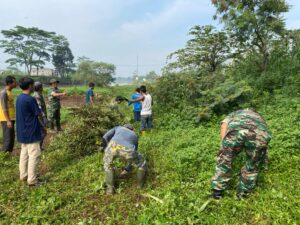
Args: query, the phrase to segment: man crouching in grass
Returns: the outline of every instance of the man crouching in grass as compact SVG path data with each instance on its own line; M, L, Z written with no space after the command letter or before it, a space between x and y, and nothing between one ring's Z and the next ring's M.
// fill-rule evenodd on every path
M29 186L34 186L38 185L37 173L37 169L40 159L41 152L40 147L40 142L42 138L41 128L39 123L38 116L42 113L35 99L31 95L34 90L34 80L28 77L24 77L19 80L19 85L22 90L22 94L17 97L16 106L17 140L21 143L20 164L19 162L20 175L20 179L27 182Z

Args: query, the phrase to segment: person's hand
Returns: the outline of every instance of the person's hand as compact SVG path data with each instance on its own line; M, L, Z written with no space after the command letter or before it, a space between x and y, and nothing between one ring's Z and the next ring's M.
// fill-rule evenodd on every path
M13 126L11 121L9 121L11 120L7 121L7 126L8 128L12 128L12 126Z
M123 97L123 101L124 100L128 102L129 100L125 97Z
M62 96L66 96L66 94L68 93L64 92L63 91Z
M47 129L48 128L44 127L44 134L47 135Z
M104 150L107 146L107 141L103 138L102 137L102 141L100 145L102 147L103 151L104 151Z

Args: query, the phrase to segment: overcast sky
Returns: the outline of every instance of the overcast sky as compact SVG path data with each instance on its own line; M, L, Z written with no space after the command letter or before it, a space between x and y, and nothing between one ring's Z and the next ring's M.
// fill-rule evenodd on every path
M6 29L10 29L18 25L30 27L33 26L49 31L53 31L66 37L69 41L75 58L83 56L96 60L112 63L117 66L117 76L131 76L136 69L137 59L137 54L139 57L139 71L141 75L153 70L159 73L166 61L167 55L180 48L184 47L185 43L188 38L187 34L190 28L195 25L204 25L211 24L218 26L218 22L211 19L215 11L209 0L0 0L0 30ZM288 0L288 3L292 5L290 12L285 15L288 28L300 28L300 2L296 0ZM7 65L4 61L9 57L0 50L0 69L4 69Z

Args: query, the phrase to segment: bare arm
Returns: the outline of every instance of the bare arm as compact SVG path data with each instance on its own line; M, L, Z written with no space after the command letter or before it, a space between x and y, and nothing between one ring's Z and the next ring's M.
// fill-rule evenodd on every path
M93 104L94 104L94 96L90 96L90 103Z
M128 102L135 103L136 102L143 101L145 97L143 96L140 97L140 98L132 100L133 99L128 99Z
M225 136L227 131L228 123L223 122L221 125L220 134L222 140L223 140Z
M53 92L50 94L54 97L66 96L64 95L66 95L65 91L64 93L57 93Z

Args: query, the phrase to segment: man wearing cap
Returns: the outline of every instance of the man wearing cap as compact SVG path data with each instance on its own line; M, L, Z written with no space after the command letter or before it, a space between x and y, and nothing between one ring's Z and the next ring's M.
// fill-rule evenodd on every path
M115 190L114 185L114 175L113 162L114 158L119 157L123 158L128 164L125 169L126 173L131 172L133 163L137 168L137 173L138 187L141 188L143 187L145 180L147 164L142 155L138 151L138 138L134 131L132 124L127 124L123 126L118 126L110 130L103 136L103 140L102 145L105 149L104 160L104 167L106 179L106 183L107 187L106 192L108 194L114 194Z
M48 92L49 110L49 127L53 132L54 128L54 123L55 121L56 125L57 132L62 131L60 121L60 110L61 106L60 101L60 97L66 95L66 93L61 93L58 88L58 85L59 81L55 79L51 79L50 82L51 87L50 87Z

